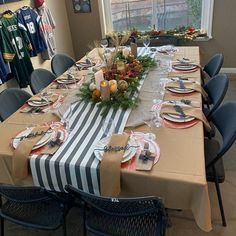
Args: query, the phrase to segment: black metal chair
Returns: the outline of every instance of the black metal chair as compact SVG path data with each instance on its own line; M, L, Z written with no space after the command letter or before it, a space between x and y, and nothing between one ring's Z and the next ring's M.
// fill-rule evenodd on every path
M10 221L16 224L35 229L52 231L58 229L61 225L63 228L63 235L66 236L66 225L65 218L70 208L69 204L60 197L57 198L55 194L51 194L44 189L39 187L22 187L7 185L0 185L1 204L0 208L1 228L1 236L4 236L4 220Z
M18 88L9 88L7 89L6 89L0 93L0 120L3 121L6 119L23 105L31 96L30 94L23 90Z
M234 142L236 138L236 102L229 102L224 104L220 107L212 114L211 119L214 124L219 131L221 135L223 141L221 146L219 142L214 139L205 139L205 153L206 173L207 181L216 183L215 184L222 220L223 226L226 226L226 221L223 206L219 183L223 183L225 179L225 174L222 156L227 152Z
M219 73L220 70L222 66L224 61L224 57L222 53L218 53L216 54L211 58L210 59L207 63L203 68L203 72L206 73L209 78L211 78Z
M101 197L86 193L67 184L66 190L82 201L84 204L84 225L84 235L86 235L86 230L96 235L107 236L115 235L116 236L153 236L164 236L166 231L167 221L167 217L164 206L159 198L155 197L126 198L109 198Z
M39 93L42 89L46 87L52 82L56 79L56 76L51 72L45 69L44 69L38 68L40 69L36 69L31 73L30 80L30 87L33 94L35 94Z
M215 110L219 107L224 98L228 88L229 82L229 80L226 74L219 74L215 76L205 84L203 88L207 92L209 101L209 104L212 104L211 107L207 108L203 108L205 109L203 110L205 115L209 122L211 120L211 116Z
M71 57L65 54L57 54L52 58L51 63L51 67L52 71L57 77L64 73L65 71L73 65L75 64L75 60Z

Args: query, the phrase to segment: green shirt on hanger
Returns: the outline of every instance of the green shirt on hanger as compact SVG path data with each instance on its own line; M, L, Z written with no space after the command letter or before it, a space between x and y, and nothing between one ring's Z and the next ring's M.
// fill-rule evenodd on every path
M4 14L0 21L0 47L2 51L3 57L5 60L11 62L11 67L12 71L16 77L20 87L26 87L29 83L29 79L31 74L33 70L33 67L30 59L29 50L32 50L32 45L31 47L30 41L26 33L26 32L19 30L16 14L12 14Z

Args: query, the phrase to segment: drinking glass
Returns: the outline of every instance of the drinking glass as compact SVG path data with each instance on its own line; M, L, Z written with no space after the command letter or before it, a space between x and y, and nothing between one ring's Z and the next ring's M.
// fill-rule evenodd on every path
M166 81L165 81L161 79L160 78L158 90L158 94L160 99L163 100L163 99L165 92L165 87Z
M148 46L150 45L150 37L149 36L145 36L144 38L143 36L143 44L145 48L146 54L148 50Z
M106 119L104 120L102 125L102 129L104 133L105 137L111 137L115 130L115 124L113 119L111 117L110 119Z
M101 47L104 49L104 52L105 50L108 46L108 40L106 39L102 39L100 42Z

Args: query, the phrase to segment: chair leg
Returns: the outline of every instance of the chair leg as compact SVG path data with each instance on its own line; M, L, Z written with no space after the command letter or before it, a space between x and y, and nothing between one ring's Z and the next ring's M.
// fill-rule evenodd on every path
M1 236L4 236L4 218L1 217Z
M222 220L222 224L225 228L227 226L224 212L222 199L221 195L220 188L217 176L216 175L215 167L213 165L213 170L215 178L215 185L217 193L218 201L221 214Z
M63 236L66 236L67 235L66 224L66 219L64 218L62 226L63 234Z

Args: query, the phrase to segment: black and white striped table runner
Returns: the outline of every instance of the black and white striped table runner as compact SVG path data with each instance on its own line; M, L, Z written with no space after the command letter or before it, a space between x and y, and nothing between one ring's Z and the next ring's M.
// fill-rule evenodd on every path
M104 137L104 132L102 128L104 119L109 120L111 117L114 121L115 127L115 132L118 133L123 132L125 126L130 113L131 109L124 110L120 109L116 110L110 109L106 117L104 118L100 115L102 111L98 106L90 103L81 102L73 105L73 114L70 120L70 126L72 130L67 140L58 150L53 156L45 155L33 155L30 160L30 164L33 180L35 185L44 187L47 189L57 191L64 191L64 187L66 184L70 184L87 192L99 195L99 163L94 154L94 147L99 140ZM145 52L145 48L139 48L139 55L144 54ZM144 80L142 78L139 89L140 90Z

